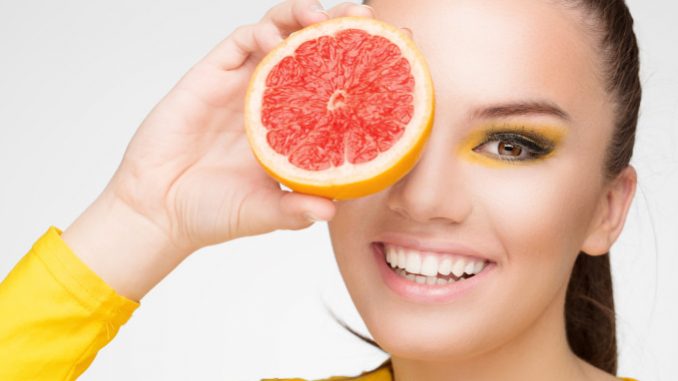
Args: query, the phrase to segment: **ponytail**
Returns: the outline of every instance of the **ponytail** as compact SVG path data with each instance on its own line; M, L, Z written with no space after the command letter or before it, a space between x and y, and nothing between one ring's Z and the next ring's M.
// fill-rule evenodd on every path
M565 315L567 339L571 348L576 355L593 365L611 374L616 374L617 366L616 322L615 315L609 253L601 256L591 256L580 251L573 268L567 291L565 305Z

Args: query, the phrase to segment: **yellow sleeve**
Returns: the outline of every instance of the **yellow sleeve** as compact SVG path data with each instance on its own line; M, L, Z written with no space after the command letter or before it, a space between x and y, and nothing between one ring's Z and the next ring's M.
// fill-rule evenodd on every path
M75 380L91 363L99 350L107 344L130 317L139 304L119 295L80 260L67 246L61 238L59 229L51 227L34 245L0 284L0 380Z

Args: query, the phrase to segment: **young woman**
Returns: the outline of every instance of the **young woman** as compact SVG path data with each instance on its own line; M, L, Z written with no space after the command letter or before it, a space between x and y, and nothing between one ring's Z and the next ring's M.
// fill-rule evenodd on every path
M616 380L616 349L614 315L608 253L622 229L636 186L636 173L630 165L640 98L637 48L630 14L622 0L571 0L441 1L373 0L369 7L346 3L325 11L315 0L291 0L273 7L260 22L237 29L185 75L143 122L105 191L64 233L51 227L0 285L0 379L76 379L129 318L143 296L194 251L208 245L280 229L302 229L319 220L329 221L332 243L343 278L357 308L378 345L392 356L383 366L361 377L373 380ZM346 15L375 17L408 29L428 60L435 85L437 108L432 135L415 169L390 188L365 198L340 202L284 191L260 169L248 148L242 125L243 90L257 62L289 33L315 22Z

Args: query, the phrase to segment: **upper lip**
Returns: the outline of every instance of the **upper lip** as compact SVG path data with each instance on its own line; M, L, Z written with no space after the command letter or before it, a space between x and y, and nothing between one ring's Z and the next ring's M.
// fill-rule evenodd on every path
M470 257L477 259L483 259L488 261L495 262L493 259L476 251L467 245L457 242L431 237L425 237L404 233L386 232L378 235L375 241L399 246L420 251L433 252L443 254L449 254Z

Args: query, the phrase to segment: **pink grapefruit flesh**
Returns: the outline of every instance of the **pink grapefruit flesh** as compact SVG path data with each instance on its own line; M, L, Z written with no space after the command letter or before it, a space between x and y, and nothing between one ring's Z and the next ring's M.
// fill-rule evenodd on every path
M329 20L306 28L293 34L279 47L275 49L259 64L250 83L246 104L246 125L250 143L257 158L267 171L284 184L295 190L335 198L353 198L381 190L401 178L414 164L430 131L433 109L433 93L429 74L422 56L408 37L399 29L377 20L366 18L349 17Z

